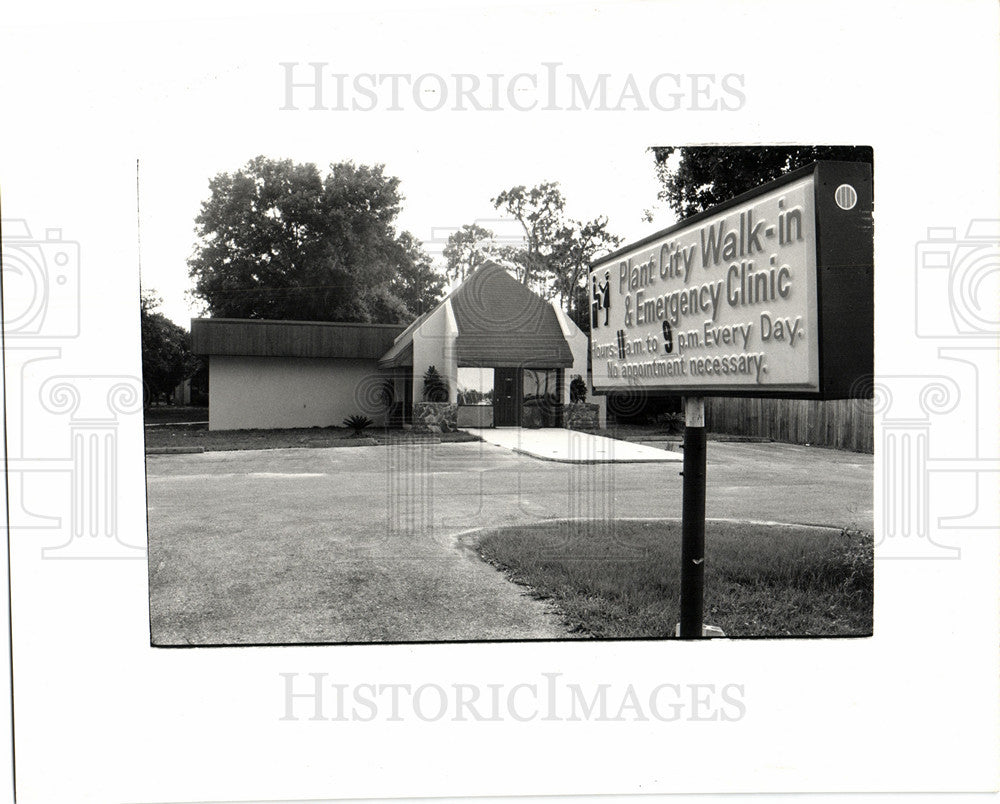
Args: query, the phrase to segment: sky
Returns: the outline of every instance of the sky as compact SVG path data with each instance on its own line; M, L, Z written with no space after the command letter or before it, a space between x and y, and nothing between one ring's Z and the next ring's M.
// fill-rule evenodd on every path
M447 142L414 133L409 147L397 142L367 143L367 126L359 133L344 129L334 141L312 144L293 138L279 147L248 134L229 153L208 155L198 161L173 159L170 153L141 157L138 165L142 287L155 290L163 300L161 312L185 328L200 311L200 302L186 294L192 285L185 265L196 244L194 221L202 202L209 197L208 181L216 173L233 171L257 154L314 163L325 173L328 164L350 159L362 163L385 163L387 174L400 177L404 203L396 225L419 238L437 266L444 267L441 252L449 233L464 224L476 222L504 236L518 236L520 228L511 218L502 219L489 200L500 191L518 184L532 186L542 181L558 181L566 199L566 216L584 220L607 214L611 231L631 241L675 222L672 212L656 198L658 189L652 153L640 146L619 152L580 153L579 148L525 143L493 153L486 152L478 135ZM445 112L439 122L428 113L422 122L433 130L467 122ZM643 221L644 210L654 211L653 223Z

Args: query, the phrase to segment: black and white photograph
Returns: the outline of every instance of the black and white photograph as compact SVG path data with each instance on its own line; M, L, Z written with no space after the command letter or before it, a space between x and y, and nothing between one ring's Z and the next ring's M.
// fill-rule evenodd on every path
M336 153L328 168L263 156L212 178L196 219L188 295L202 306L187 328L168 318L150 277L142 276L144 409L149 533L151 642L156 646L538 639L865 636L873 632L873 247L872 148L860 146L651 147L632 156L655 177L658 190L613 219L640 236L628 244L601 208L587 220L575 219L559 180L514 185L475 201L476 177L442 168L437 187L452 200L468 197L469 214L493 207L492 229L480 217L440 235L437 259L396 221L404 204L433 221L436 199L403 198L404 180ZM657 207L676 222L658 229L651 220Z
M397 0L138 4L44 0L8 7L0 21L0 260L5 484L1 660L0 801L40 804L469 800L745 801L996 798L1000 744L1000 427L1000 6L991 0L792 2Z

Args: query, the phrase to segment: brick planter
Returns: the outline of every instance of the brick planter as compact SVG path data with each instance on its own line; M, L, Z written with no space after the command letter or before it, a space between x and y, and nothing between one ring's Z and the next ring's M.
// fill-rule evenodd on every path
M453 432L457 431L457 404L442 402L418 402L413 404L412 419L412 430L416 433L432 433Z
M600 427L599 416L600 407L596 404L577 402L565 406L563 415L564 425L567 429L595 429Z

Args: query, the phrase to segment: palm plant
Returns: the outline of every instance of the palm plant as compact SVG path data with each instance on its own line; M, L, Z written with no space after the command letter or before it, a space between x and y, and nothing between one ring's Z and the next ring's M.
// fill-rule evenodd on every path
M372 425L373 421L365 415L355 414L343 420L343 425L353 430L353 436L358 437L362 435L364 430Z

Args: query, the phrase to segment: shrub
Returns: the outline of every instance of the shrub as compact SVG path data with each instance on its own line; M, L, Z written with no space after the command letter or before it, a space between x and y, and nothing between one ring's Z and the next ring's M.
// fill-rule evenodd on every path
M439 373L433 365L430 365L423 376L424 388L423 396L425 401L432 402L448 402L449 390L447 382Z
M343 420L343 425L353 430L353 436L361 436L364 430L372 425L373 421L365 415L355 414Z
M395 385L392 379L388 377L383 380L378 389L378 398L382 405L387 408L391 407L395 400Z
M664 415L664 422L668 431L672 434L680 434L684 432L685 426L685 415L682 413L668 413Z
M574 376L570 384L570 400L572 403L585 402L587 394L587 385L580 374Z
M644 424L665 413L682 411L682 397L653 392L638 387L626 390L610 393L607 398L607 410L616 423Z

